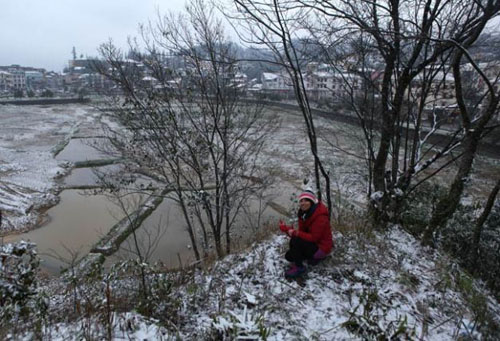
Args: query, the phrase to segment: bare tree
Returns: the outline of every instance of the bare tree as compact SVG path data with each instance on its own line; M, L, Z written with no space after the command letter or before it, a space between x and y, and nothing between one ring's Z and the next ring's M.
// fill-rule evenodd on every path
M434 232L446 223L456 210L462 196L466 180L470 174L480 141L487 134L497 127L492 124L492 119L498 114L500 99L500 92L498 88L500 74L496 74L491 79L468 52L478 39L489 21L498 15L500 11L500 1L487 1L483 3L474 3L473 10L468 13L468 34L460 40L452 38L452 43L456 44L450 65L453 72L455 87L455 95L464 132L463 150L457 172L446 196L441 199L437 205L423 239L424 244L431 244ZM464 62L468 62L474 73L476 73L484 86L480 91L483 94L476 103L467 103L465 92L466 76L467 71L464 67Z
M434 111L439 96L446 92L450 77L455 78L466 51L471 48L486 25L498 12L499 1L423 1L411 2L402 0L390 1L321 1L309 0L256 2L243 0L234 0L238 10L245 13L245 18L259 24L260 31L250 28L254 40L267 42L272 47L281 42L280 49L275 48L275 53L282 55L287 51L297 52L291 47L302 35L321 48L316 58L327 62L337 71L348 70L359 77L346 77L344 84L348 104L360 121L366 141L367 149L366 157L370 184L368 191L371 196L371 210L376 224L383 226L390 220L397 219L402 200L420 183L427 180L428 176L413 181L438 160L444 160L438 171L446 167L461 155L449 155L461 144L466 146L468 138L458 130L450 134L448 141L437 148L428 141L439 125L436 119L424 126L424 111ZM287 66L301 74L299 59L295 53L295 64L288 62ZM460 90L455 90L455 96L459 103ZM362 78L361 88L354 86ZM299 99L304 96L296 90L296 95ZM495 112L495 106L491 105L491 112ZM454 89L459 88L455 80ZM291 32L296 33L293 41Z
M329 171L320 157L318 145L318 141L310 98L307 88L303 70L305 64L302 58L303 54L296 44L296 31L300 31L300 19L304 14L299 10L293 8L294 5L287 2L273 1L272 3L258 2L246 0L235 0L236 12L233 16L227 15L232 19L238 19L240 32L243 28L247 31L240 34L240 38L247 43L264 45L273 52L275 59L270 62L284 67L289 77L297 103L303 115L305 126L314 163L315 184L318 197L321 201L323 192L326 196L326 200L330 216L332 207ZM323 191L322 182L326 183Z
M470 251L470 259L469 263L471 268L474 269L477 265L480 247L480 243L484 224L486 223L487 219L490 214L495 202L497 196L500 189L500 179L498 179L495 185L489 195L485 206L481 214L477 220L475 226L472 243Z
M100 178L100 184L102 184L105 195L116 205L124 216L131 232L132 242L133 247L125 250L127 250L136 256L136 259L139 266L140 276L140 287L139 291L145 303L150 298L150 291L148 278L148 274L144 266L144 265L150 261L150 256L156 247L158 243L149 243L146 248L142 248L137 231L141 222L141 216L133 213L139 210L140 206L144 204L145 200L144 196L137 194L134 196L130 193L124 193L119 191L116 186L113 186L101 173ZM157 241L159 241L159 237L166 231L166 227L159 226L157 230ZM150 233L146 230L146 234Z
M263 117L262 107L242 101L242 90L235 78L238 68L233 46L226 38L221 22L215 18L213 11L200 0L191 2L187 7L187 15L159 16L157 23L141 28L142 51L137 42L131 42L134 59L129 61L110 43L101 46L100 51L104 62L98 70L117 85L119 96L110 97L108 116L117 126L108 126L109 137L112 144L126 159L129 172L147 174L157 185L171 188L173 195L169 196L178 203L185 220L195 256L199 260L201 256L198 242L202 239L202 250L206 252L213 241L218 257L224 254L223 243L225 239L225 252L230 252L231 232L239 213L255 193L264 190L264 183L251 180L260 177L260 152L265 142L265 138L275 127L275 120L270 116Z
M47 255L57 260L66 266L66 273L63 278L69 283L68 290L71 294L73 309L73 314L81 314L81 310L80 301L81 295L80 290L81 280L77 273L77 268L78 264L83 257L81 251L82 250L74 250L63 244L61 246L65 251L67 255L62 255L55 250L51 248L47 254Z

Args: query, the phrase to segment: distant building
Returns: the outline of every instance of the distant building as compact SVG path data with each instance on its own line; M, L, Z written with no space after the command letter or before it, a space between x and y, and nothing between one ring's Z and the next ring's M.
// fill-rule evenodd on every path
M24 90L26 87L26 79L24 70L20 69L15 69L8 72L11 74L10 81L9 85L11 89L18 90Z
M40 71L32 70L28 71L25 71L26 88L29 90L41 89L44 85L45 81L44 73Z
M62 84L60 75L54 72L48 72L42 68L27 67L18 65L11 65L9 66L0 66L0 91L4 92L4 94L11 95L17 91L28 91L35 95L39 94L45 90L50 89L56 91L61 90Z
M293 88L292 83L290 78L287 74L283 73L276 73L264 72L261 76L261 84L262 82L261 90L261 94L272 99L289 99L293 97Z
M246 74L241 72L237 72L232 79L231 84L232 82L232 85L241 90L243 90L247 88L248 84L248 78Z
M25 72L23 68L18 65L13 65L11 66L0 66L0 70L2 73L2 85L5 89L13 91L14 90L24 90L26 85Z
M337 101L344 97L355 93L361 89L361 77L353 73L338 71L327 65L314 62L306 65L305 72L302 76L304 83L305 89L312 100L319 101ZM293 85L289 75L283 72L275 73L263 72L261 78L261 83L260 92L264 95L285 99L294 97L294 92ZM255 93L257 88L253 88Z
M11 74L5 71L0 70L0 91L5 92L6 92L9 90L9 86L8 85L10 80Z
M68 61L68 67L64 69L63 78L63 86L66 92L80 95L96 93L100 90L111 86L104 76L97 72L96 67L104 65L99 59L91 58L82 58L78 59L73 59Z
M288 75L284 75L283 73L274 73L264 72L261 77L262 87L262 91L282 91L280 92L286 91L293 90L292 84L290 79Z

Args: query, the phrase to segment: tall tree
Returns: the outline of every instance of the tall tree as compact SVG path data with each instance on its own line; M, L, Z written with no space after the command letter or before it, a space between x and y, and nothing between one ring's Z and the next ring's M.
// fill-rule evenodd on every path
M415 1L399 0L383 1L309 0L256 2L244 0L235 0L238 9L263 28L259 31L251 27L254 39L275 42L275 37L285 37L288 45L293 44L290 33L309 36L323 48L320 57L326 59L332 66L340 71L350 67L364 80L366 95L371 91L372 96L355 96L355 85L346 78L345 86L351 93L351 106L360 119L368 147L367 156L369 171L371 202L371 210L376 224L382 226L391 220L397 219L402 200L414 187L412 181L433 163L448 156L464 139L464 145L469 144L467 136L459 135L459 130L451 135L449 141L439 148L424 147L425 143L438 126L435 121L424 127L423 122L424 110L429 110L429 102L436 102L450 84L450 76L457 77L454 65L459 66L462 58L456 59L471 47L486 25L498 12L499 1ZM446 167L456 156L448 160L441 168ZM344 53L332 53L347 49ZM297 97L303 96L296 91ZM283 53L284 48L276 52Z
M496 198L500 189L500 177L496 183L489 195L484 208L481 214L477 220L475 226L474 230L472 243L470 251L469 259L469 264L472 269L476 268L478 260L480 249L480 244L483 231L483 227L487 220L494 206Z
M239 30L243 29L247 31L240 34L240 38L247 43L263 45L273 52L274 60L270 61L285 68L294 92L295 98L303 116L312 156L313 156L316 191L320 201L324 192L326 196L327 207L331 216L332 209L330 173L320 156L318 145L318 139L310 100L303 71L305 64L302 58L303 54L297 45L297 33L300 29L300 19L303 13L295 10L286 2L274 1L269 3L244 0L235 0L236 12L232 18L238 18ZM321 185L325 184L324 191Z
M461 199L465 184L473 167L473 163L481 139L494 128L491 124L494 117L499 113L500 93L498 86L500 74L494 75L490 78L475 60L469 52L489 22L500 13L500 1L490 1L474 2L471 11L467 12L465 28L468 34L460 39L452 39L451 41L455 46L450 65L453 72L455 87L455 94L463 127L464 135L462 156L457 171L447 194L438 203L428 227L425 232L423 240L424 244L431 244L434 232L440 227L444 225L454 213ZM465 62L472 68L472 73L476 73L479 77L478 90L482 95L476 103L470 103L467 99L465 92L466 79L470 77L471 72L464 67Z
M259 157L267 135L275 126L273 118L269 116L264 117L260 106L242 102L242 90L234 77L238 69L232 45L225 36L221 22L215 18L213 11L200 0L194 0L187 7L187 14L169 15L159 18L156 24L142 28L141 43L145 46L144 51L134 53L135 60L125 60L121 52L111 44L102 45L100 51L106 65L98 70L119 87L119 96L110 97L108 117L119 126L109 129L109 138L115 148L121 152L131 172L146 174L157 183L172 189L172 199L178 203L185 220L196 258L201 259L199 240L205 253L213 244L219 257L231 250L231 234L242 207L248 204L254 194L264 190L267 181L253 181L260 176ZM132 43L130 47L138 52L137 44Z

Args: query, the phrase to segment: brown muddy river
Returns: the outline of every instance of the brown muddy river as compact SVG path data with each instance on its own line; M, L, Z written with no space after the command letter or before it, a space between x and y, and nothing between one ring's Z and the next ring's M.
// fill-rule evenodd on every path
M80 258L86 255L94 244L114 226L121 218L125 216L122 210L104 195L90 195L81 190L67 189L60 193L60 202L46 212L48 219L42 226L29 232L4 238L4 243L22 240L28 240L37 244L39 254L42 261L41 268L50 274L57 275L61 269L66 268L71 261L76 255ZM159 261L171 267L188 264L194 260L191 244L180 209L169 199L165 199L161 205L146 219L136 233L142 255L147 257L150 262ZM86 139L73 139L57 157L58 160L77 161L102 158L103 154L93 149ZM64 180L65 185L69 186L88 185L96 184L96 177L90 168L72 169L72 171ZM121 249L107 260L107 264L121 259L138 257L132 234L121 246ZM270 207L264 211L263 219L269 219L277 214ZM119 166L112 165L99 168L109 170Z
M26 233L5 237L4 242L27 240L37 244L38 252L42 261L41 267L50 273L57 274L61 268L68 265L64 263L71 260L71 253L77 252L81 256L85 255L101 236L109 231L110 227L114 225L120 215L120 210L103 195L83 195L81 190L66 190L60 193L61 200L59 204L49 209L47 213L49 220L41 227Z
M47 213L49 221L39 228L23 234L9 236L4 239L5 243L22 240L27 240L37 244L38 252L42 261L41 268L50 274L57 275L61 269L66 268L76 254L80 258L87 254L91 248L124 215L122 210L103 195L87 195L81 190L65 190L60 194L61 200L59 204L49 209ZM136 233L141 254L151 262L160 261L170 267L177 267L181 265L186 265L194 261L194 257L186 227L180 210L172 200L166 198L161 205L146 219ZM108 257L107 264L124 259L137 258L137 251L132 234L121 246L120 250L112 256ZM277 213L268 207L264 212L262 219L266 220L276 217Z

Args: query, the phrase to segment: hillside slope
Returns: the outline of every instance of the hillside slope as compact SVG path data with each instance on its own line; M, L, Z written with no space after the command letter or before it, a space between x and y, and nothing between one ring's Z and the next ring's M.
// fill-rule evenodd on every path
M301 340L358 340L362 339L447 340L497 339L499 330L500 305L479 283L466 275L445 256L436 251L424 248L411 236L396 227L385 233L352 232L342 235L336 234L336 247L332 255L321 264L310 268L303 283L285 281L283 274L287 266L283 256L288 238L278 234L265 241L253 244L249 249L214 263L210 269L194 270L181 285L170 289L168 299L157 303L158 310L151 313L161 321L146 318L137 313L139 306L117 309L118 302L127 300L125 293L138 286L137 281L121 278L113 283L114 311L107 323L102 323L102 314L91 317L81 315L71 322L53 324L44 332L53 339L68 340L76 339L86 330L96 339L112 332L114 339L153 340L183 339L190 340L236 339ZM50 305L54 307L70 303L70 293L52 296ZM24 339L30 339L34 334L24 332ZM169 273L171 279L180 273Z

